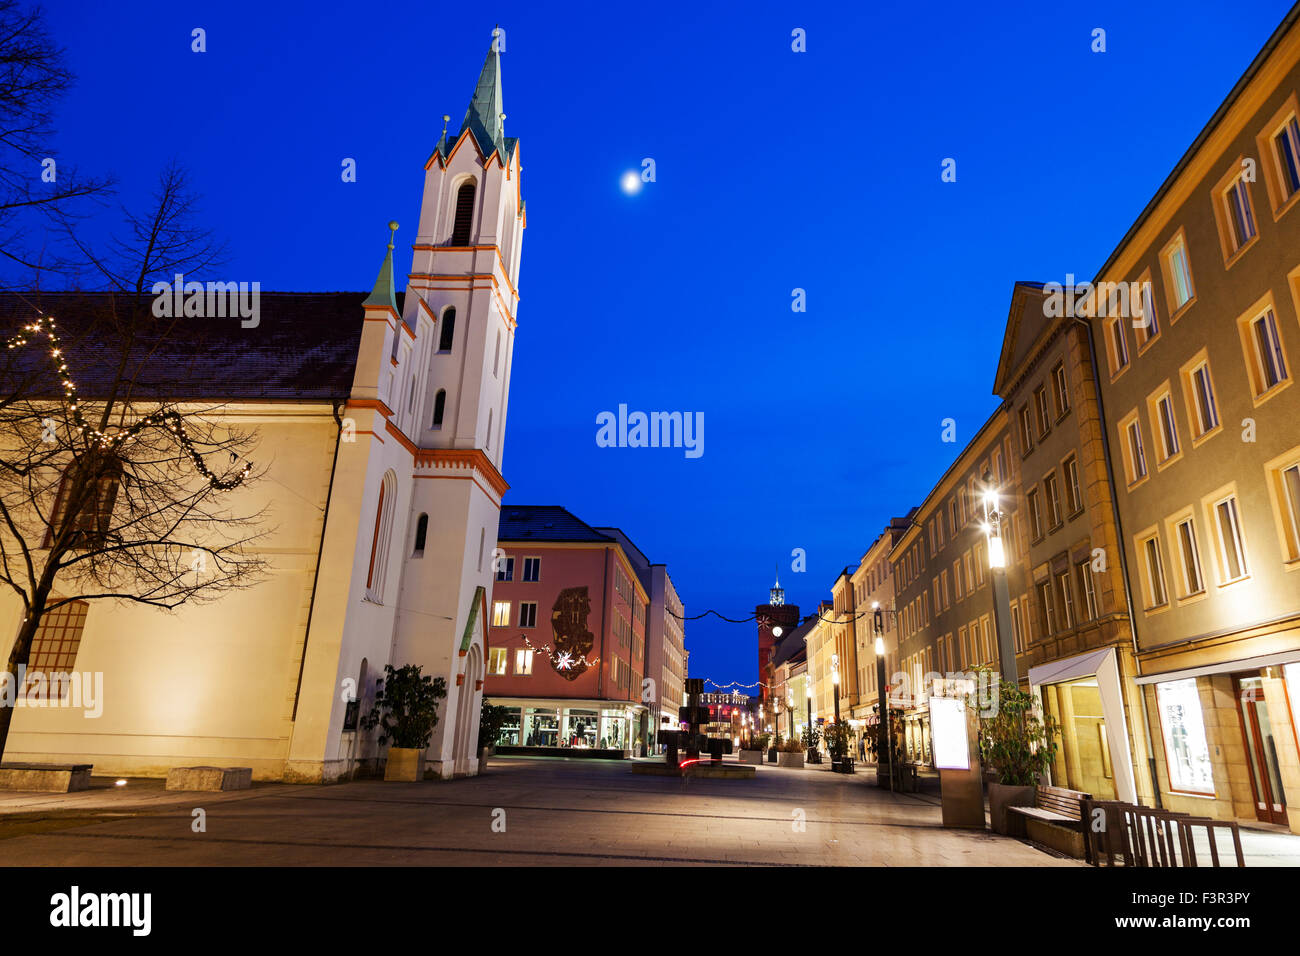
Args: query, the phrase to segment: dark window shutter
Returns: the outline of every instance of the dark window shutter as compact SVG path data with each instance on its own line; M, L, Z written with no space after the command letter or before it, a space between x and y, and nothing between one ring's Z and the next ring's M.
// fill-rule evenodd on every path
M470 243L475 191L475 184L471 181L460 185L457 195L455 214L451 245L456 246L466 246Z
M442 319L442 327L440 332L439 351L444 352L448 352L452 350L454 341L454 330L456 313L454 308L448 308Z

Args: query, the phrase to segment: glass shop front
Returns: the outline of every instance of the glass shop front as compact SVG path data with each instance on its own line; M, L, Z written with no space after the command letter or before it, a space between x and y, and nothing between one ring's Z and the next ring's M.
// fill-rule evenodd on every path
M632 750L636 722L635 712L624 707L610 708L596 705L580 706L513 706L506 704L507 717L497 740L497 744L521 747Z

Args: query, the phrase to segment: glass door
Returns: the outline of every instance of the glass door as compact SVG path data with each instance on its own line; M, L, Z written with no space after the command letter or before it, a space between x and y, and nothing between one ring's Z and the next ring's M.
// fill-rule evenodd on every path
M1255 804L1257 819L1264 822L1288 825L1284 793L1279 772L1276 746L1261 677L1256 675L1235 675L1238 706Z

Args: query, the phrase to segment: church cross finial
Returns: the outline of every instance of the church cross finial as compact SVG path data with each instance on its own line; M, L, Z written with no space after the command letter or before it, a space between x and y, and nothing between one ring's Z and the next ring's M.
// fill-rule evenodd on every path
M389 221L388 227L390 228L390 240L387 247L391 251L394 247L395 233L399 227L398 221Z

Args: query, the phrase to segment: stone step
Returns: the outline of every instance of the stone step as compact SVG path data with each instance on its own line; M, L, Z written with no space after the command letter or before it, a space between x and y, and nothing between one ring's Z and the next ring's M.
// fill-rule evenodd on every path
M90 784L92 764L59 764L16 763L0 765L0 791L28 791L64 793L86 790Z
M199 766L171 768L167 774L166 789L184 791L229 791L247 789L251 787L251 767L230 767L224 768Z

